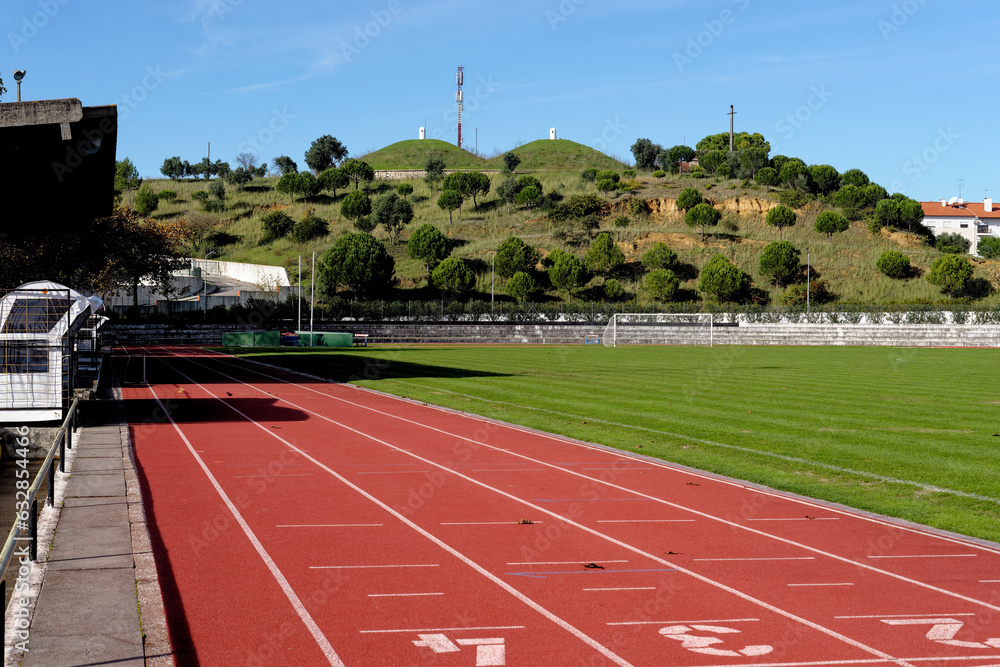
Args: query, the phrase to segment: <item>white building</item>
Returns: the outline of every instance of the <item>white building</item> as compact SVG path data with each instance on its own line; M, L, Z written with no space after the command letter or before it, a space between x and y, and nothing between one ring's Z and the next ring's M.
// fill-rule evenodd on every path
M987 198L981 203L964 202L961 198L936 202L921 202L924 214L923 224L931 230L936 237L945 233L953 233L958 234L970 241L969 253L978 256L978 243L980 238L984 236L1000 237L1000 208L994 208L992 199Z

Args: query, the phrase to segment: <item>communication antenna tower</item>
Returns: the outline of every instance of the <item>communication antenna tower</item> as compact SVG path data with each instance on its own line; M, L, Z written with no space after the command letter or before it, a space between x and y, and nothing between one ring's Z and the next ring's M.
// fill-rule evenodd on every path
M456 99L458 106L458 132L457 145L460 149L462 146L462 115L464 103L463 94L464 72L464 67L460 66L459 65L457 73L457 82L458 90L456 95Z

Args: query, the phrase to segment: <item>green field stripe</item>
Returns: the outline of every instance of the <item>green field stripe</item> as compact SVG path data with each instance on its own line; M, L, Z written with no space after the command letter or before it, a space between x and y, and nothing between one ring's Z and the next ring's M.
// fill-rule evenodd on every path
M924 491L941 493L999 504L1000 499L982 495L922 483L833 465L812 460L739 446L646 427L605 420L597 417L576 415L534 406L521 405L438 388L434 388L397 379L390 381L426 390L441 391L458 396L500 405L550 414L564 418L599 423L609 426L652 433L707 445L740 451L746 453L798 463L836 472L854 475L888 483L909 485Z

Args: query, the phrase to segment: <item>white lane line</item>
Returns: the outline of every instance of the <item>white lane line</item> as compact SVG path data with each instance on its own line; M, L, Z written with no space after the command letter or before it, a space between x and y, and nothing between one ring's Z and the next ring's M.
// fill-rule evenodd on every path
M937 618L941 617L962 616L974 616L977 614L971 613L960 613L956 614L893 614L871 615L836 616L833 618L840 619L865 619L874 618L878 619L885 618L906 618L929 617Z
M521 592L468 557L418 525L390 506L378 499L311 455L306 454L272 430L255 421L248 415L219 397L175 367L174 370L201 390L244 418L248 422L303 456L336 479L373 503L495 584L551 622L568 631L588 646L621 667L635 667L602 644ZM493 488L446 468L373 436L351 428L313 411L297 406L304 411L398 452L404 452L418 460L451 473L488 489ZM234 380L260 393L270 395L268 392L200 363L187 359L188 362ZM514 499L556 517L556 514L531 505L519 499ZM295 405L290 400L277 399L288 405ZM337 666L343 665L338 660Z
M576 564L592 562L593 563L626 563L630 561L626 560L606 560L584 559L579 560L552 562L510 562L506 565L553 565Z
M870 559L893 559L916 558L941 558L964 557L978 557L979 554L924 554L922 555L890 555L868 556L866 557Z
M721 619L699 620L667 621L640 621L618 622L609 622L605 625L612 626L649 625L677 625L700 624L726 623L747 622L756 622L761 620L756 618L743 618L741 619Z
M191 443L161 401L151 386L147 385L157 404L187 447L220 497L228 508L281 589L316 642L321 651L333 667L346 667L337 654L285 577L263 546L233 502L226 493L207 465L194 449Z
M288 474L266 474L250 475L245 475L233 476L234 479L247 478L266 478L289 477L314 476L314 473Z
M276 528L324 528L328 527L333 528L360 527L380 527L384 525L380 523L374 523L372 524L295 524L277 525Z
M434 472L427 470L409 470L405 471L381 471L359 472L354 474L361 475L378 475L401 474L408 474L429 473Z
M380 597L412 597L435 596L443 596L444 592L433 592L431 593L402 593L380 594L369 594L366 596L375 598Z
M839 640L844 643L876 656L896 661L902 667L914 667L874 648L805 618L756 598L748 594L613 538L526 500L451 469L426 458L283 398L279 401L398 452L404 452L417 460L545 514L616 545L677 570L714 587ZM445 549L543 615L571 632L585 643L620 665L630 664L607 648L512 587L445 543L313 457L306 456L311 461L389 512L436 544ZM623 490L639 497L633 500L650 499L670 505L658 498L629 489L597 480L524 455L508 452L518 457L541 465ZM474 442L471 438L455 434L389 413L342 399L335 400L453 437ZM219 400L228 408L242 415L249 421L293 449L294 445L272 431L257 423L229 403ZM261 393L268 393L227 374L187 359L192 363L241 383ZM179 370L174 369L211 396L209 391ZM740 527L735 523L726 521L692 510L688 511ZM487 448L497 450L497 447L479 443ZM292 386L308 389L300 385L288 382ZM309 389L313 392L332 398L328 395Z
M856 583L790 583L785 586L792 587L813 587L836 586L854 586Z
M789 518L757 518L747 519L747 521L810 521L833 520L839 520L839 517L793 517Z
M507 473L511 472L546 471L546 469L542 468L531 469L523 468L522 469L508 470L487 469L473 470L470 472L492 472Z
M656 523L665 522L695 522L695 519L650 519L648 520L599 520L595 523Z
M717 561L721 562L726 561L783 561L806 560L815 560L815 557L769 557L721 558L709 558L693 559L694 561L709 562Z
M1000 580L980 580L980 583L1000 583Z
M493 522L443 522L439 525L454 525L458 526L473 525L532 525L545 523L542 521L532 520L530 524L521 524L517 521Z
M391 564L387 565L341 565L319 566L310 566L309 569L374 569L397 568L420 568L439 567L439 564Z
M657 587L615 587L611 588L587 588L581 589L584 591L622 591L645 590L657 590Z
M493 626L471 627L430 628L414 629L392 629L370 630L361 630L359 634L377 634L400 633L430 633L445 632L468 631L502 630L525 629L524 625L514 625L512 626Z

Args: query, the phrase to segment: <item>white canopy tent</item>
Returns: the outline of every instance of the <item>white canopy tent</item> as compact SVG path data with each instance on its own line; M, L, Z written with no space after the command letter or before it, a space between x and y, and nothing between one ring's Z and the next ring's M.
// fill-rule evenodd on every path
M0 423L14 424L60 420L72 390L76 370L75 335L90 320L90 329L101 325L104 318L90 319L104 306L100 298L85 296L65 286L49 281L38 281L25 284L7 293L0 301Z

